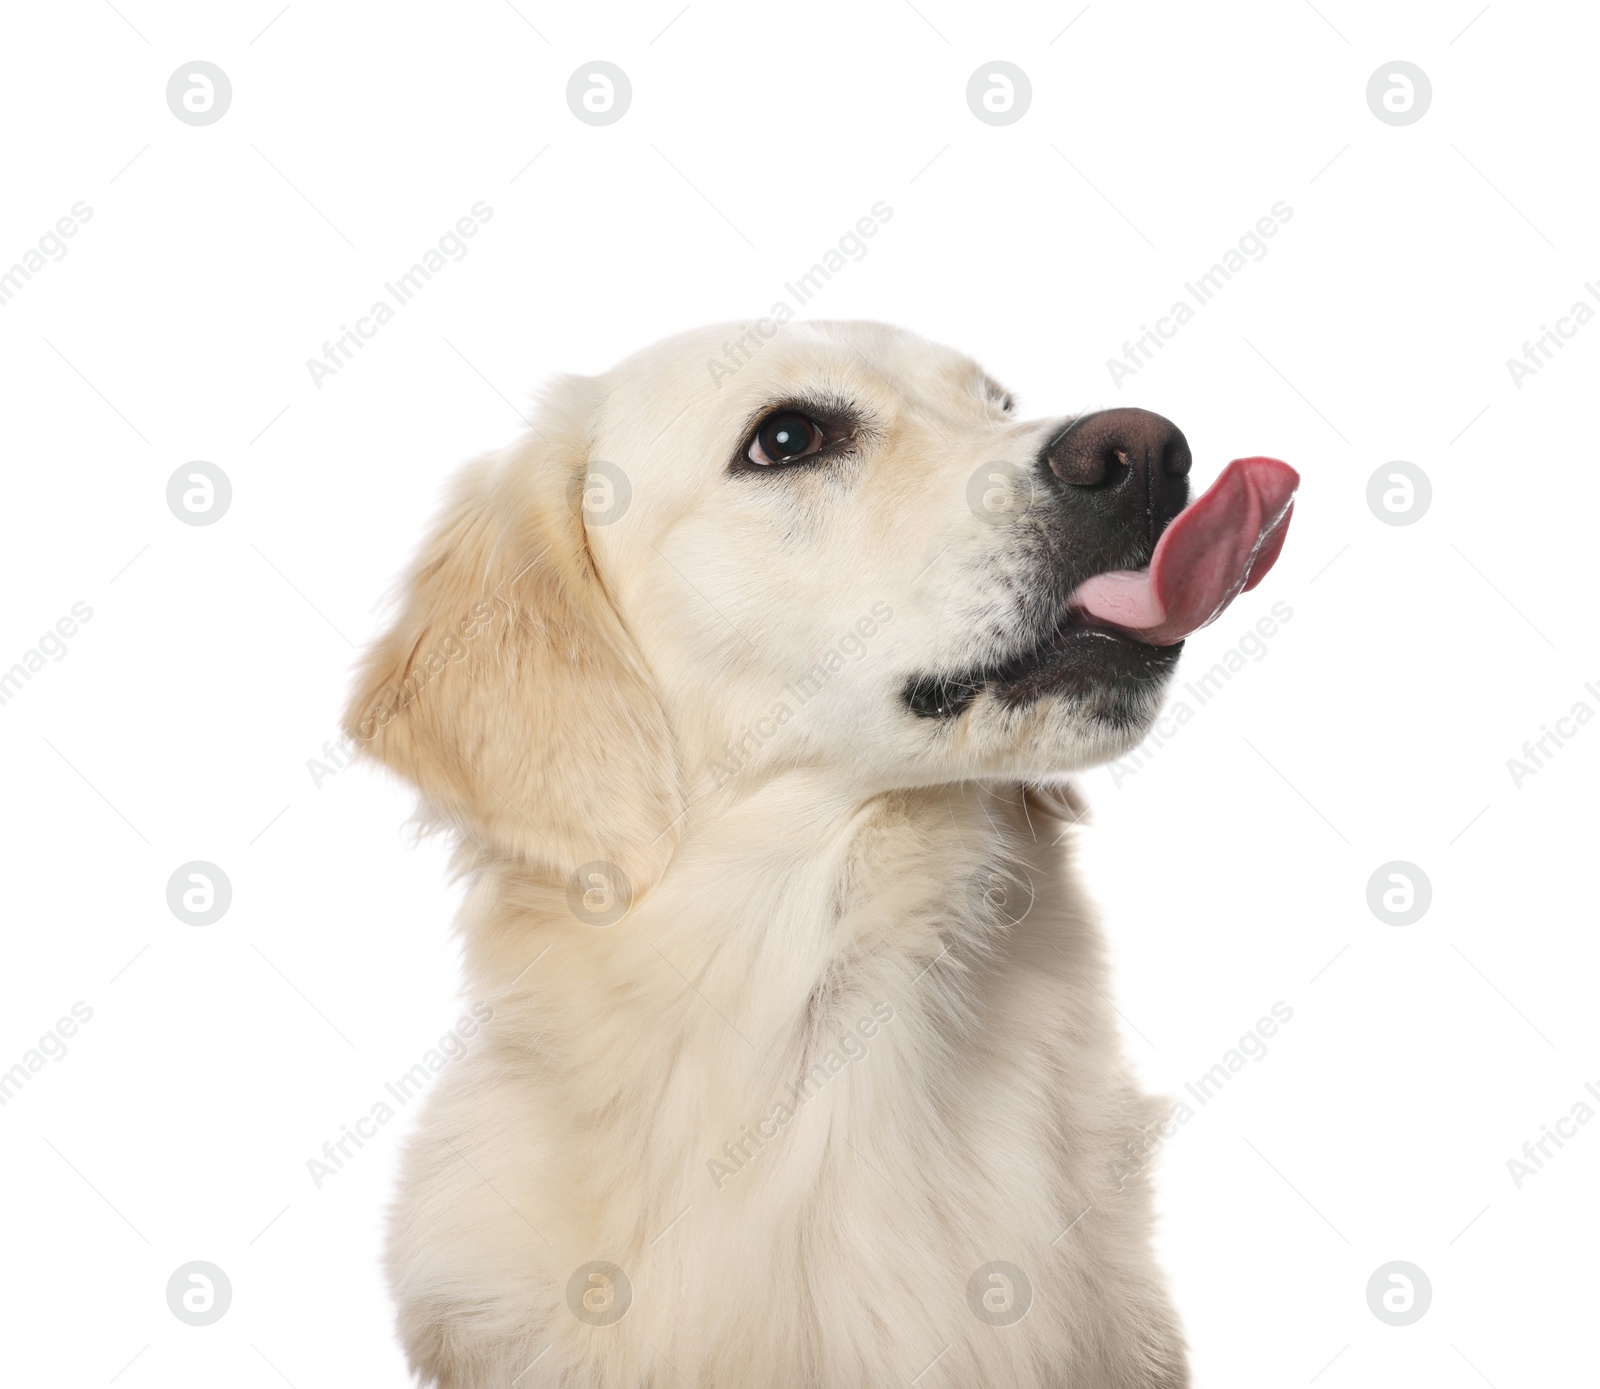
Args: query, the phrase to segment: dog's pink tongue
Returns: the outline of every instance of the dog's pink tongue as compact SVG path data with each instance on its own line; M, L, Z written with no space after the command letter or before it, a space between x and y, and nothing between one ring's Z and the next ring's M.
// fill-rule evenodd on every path
M1177 515L1161 536L1147 569L1110 571L1088 579L1070 596L1070 607L1153 645L1172 645L1214 620L1240 593L1256 586L1272 566L1282 548L1299 479L1294 469L1276 459L1257 457L1232 461L1209 490Z

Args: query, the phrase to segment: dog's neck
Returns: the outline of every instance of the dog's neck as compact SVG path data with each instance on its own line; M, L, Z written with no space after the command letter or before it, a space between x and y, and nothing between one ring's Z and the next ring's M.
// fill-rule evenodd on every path
M653 1070L619 1063L618 1048L657 1058L676 1055L730 1068L759 1089L761 1077L791 1069L806 1047L882 1007L942 1010L941 1026L958 1025L963 993L1001 936L1026 912L1039 879L1060 872L1059 821L1042 818L1016 785L993 789L970 783L851 799L830 795L807 775L794 772L713 816L689 820L666 872L615 925L594 928L576 922L562 894L495 863L463 914L473 986L495 1006L502 1036L554 1057L571 1080Z

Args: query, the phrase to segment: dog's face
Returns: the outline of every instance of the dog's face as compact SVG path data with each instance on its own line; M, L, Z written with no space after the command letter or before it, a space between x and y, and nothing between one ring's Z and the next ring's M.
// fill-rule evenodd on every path
M1175 426L1142 410L1018 420L1008 393L966 357L877 324L762 324L732 347L733 329L708 329L661 343L599 378L567 378L550 391L529 439L468 471L412 574L398 622L371 652L345 726L377 756L419 785L433 811L490 851L546 862L564 875L594 860L622 866L634 882L659 874L698 807L716 809L778 777L806 777L846 802L880 790L988 777L1044 781L1125 751L1153 720L1180 641L1271 565L1292 493L1292 471L1267 459L1222 482L1173 526L1188 497L1189 448Z
M1175 429L1158 442L1182 466L1152 482L1124 459L1092 486L1058 475L1067 418L1017 419L1010 394L969 359L898 330L871 324L810 324L745 335L745 360L724 350L739 329L709 329L662 343L610 375L595 417L585 526L598 570L656 679L677 731L689 780L748 783L793 767L829 769L851 786L923 784L986 776L1047 778L1118 754L1140 738L1156 712L1178 648L1154 646L1068 616L1067 597L1091 574L1146 565L1159 532L1187 499L1187 450Z

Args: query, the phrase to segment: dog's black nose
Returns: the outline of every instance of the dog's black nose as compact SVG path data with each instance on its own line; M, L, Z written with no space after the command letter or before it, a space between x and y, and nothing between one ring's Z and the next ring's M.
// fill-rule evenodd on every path
M1078 417L1048 445L1042 457L1057 478L1095 501L1124 523L1142 521L1151 544L1187 503L1192 455L1183 433L1172 422L1152 412L1136 408L1118 408Z

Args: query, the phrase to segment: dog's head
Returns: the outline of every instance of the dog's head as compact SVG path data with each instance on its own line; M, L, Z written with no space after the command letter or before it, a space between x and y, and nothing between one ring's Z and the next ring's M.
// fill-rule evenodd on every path
M879 324L761 322L750 329L707 328L654 346L602 377L564 380L550 392L527 441L469 470L410 579L399 621L372 651L346 722L351 733L420 787L435 810L487 846L548 863L564 876L585 863L620 864L634 883L654 879L697 809L723 808L779 777L797 778L844 804L885 789L987 778L1045 782L1127 750L1155 718L1183 636L1263 573L1280 544L1288 497L1251 475L1197 524L1170 525L1188 503L1189 448L1177 427L1143 410L1019 420L1008 392L964 356ZM1185 527L1180 557L1151 567L1158 543Z

